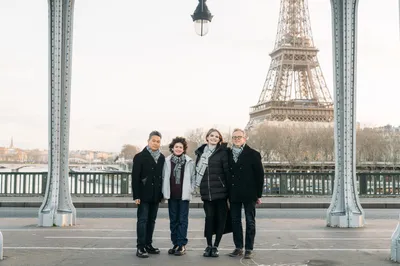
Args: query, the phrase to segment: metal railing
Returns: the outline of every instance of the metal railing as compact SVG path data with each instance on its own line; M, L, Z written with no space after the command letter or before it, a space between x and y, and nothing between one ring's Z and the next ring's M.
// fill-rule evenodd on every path
M331 195L333 191L334 179L334 172L312 173L303 173L287 172L285 173L265 173L264 195ZM69 184L71 195L131 195L131 177L129 172L70 172L69 177ZM36 195L44 195L46 188L47 176L47 172L30 173L24 172L0 173L0 196L13 195L25 196ZM357 189L360 195L369 195L373 196L388 195L400 195L400 173L357 173Z
M69 183L70 193L74 195L126 195L131 194L131 182L130 173L126 172L69 172ZM0 195L44 195L46 188L48 172L33 173L12 172L10 173L0 173Z

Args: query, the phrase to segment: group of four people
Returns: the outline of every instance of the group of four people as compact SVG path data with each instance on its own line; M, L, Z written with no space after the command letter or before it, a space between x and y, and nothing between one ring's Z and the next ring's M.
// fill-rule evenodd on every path
M159 254L160 250L152 245L152 240L159 204L162 200L168 200L171 239L173 247L168 250L168 254L181 255L186 254L189 208L189 203L195 191L199 191L203 202L205 217L204 235L208 244L203 255L207 257L219 257L218 247L224 233L228 231L228 226L232 230L235 249L229 255L233 257L242 256L246 258L252 258L254 241L256 230L255 218L256 214L255 207L260 203L264 182L264 173L260 154L247 145L245 132L240 129L235 129L232 134L232 147L228 148L220 132L213 128L206 133L206 143L195 150L196 160L190 158L186 153L188 145L184 137L175 137L169 145L171 155L165 158L160 151L161 135L157 130L150 133L147 146L133 158L132 179L132 188L133 198L137 206L137 257L146 258L151 254ZM242 216L242 205L244 209L246 222L246 236L243 242ZM216 238L212 242L214 233Z

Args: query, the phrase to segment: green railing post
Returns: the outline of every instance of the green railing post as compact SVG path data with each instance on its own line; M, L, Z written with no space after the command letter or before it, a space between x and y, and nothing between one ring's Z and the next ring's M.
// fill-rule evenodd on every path
M47 182L48 173L47 172L43 172L45 173L42 173L41 178L42 176L41 181L41 191L39 193L42 195L44 195L46 190Z
M359 176L359 181L360 189L359 194L362 195L366 195L367 193L367 177L365 173L361 173L357 176Z
M288 193L287 188L288 184L287 180L288 181L287 175L282 176L282 174L280 173L278 174L279 184L279 194L282 194L283 195Z
M123 195L127 195L128 193L128 175L127 173L123 173L121 176L121 194Z

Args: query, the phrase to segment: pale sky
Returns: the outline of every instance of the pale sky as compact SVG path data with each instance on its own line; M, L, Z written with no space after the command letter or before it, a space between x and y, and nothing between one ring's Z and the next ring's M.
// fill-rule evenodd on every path
M153 0L138 1L126 0L76 0L74 27L71 120L70 137L70 149L85 149L119 151L124 143L144 145L151 130L156 129L163 133L165 145L174 136L184 134L187 130L199 127L207 128L216 125L223 130L236 127L244 127L248 120L249 107L257 103L266 77L270 62L269 53L273 50L277 27L280 0L208 0L208 5L214 17L208 35L204 37L196 36L190 15L197 6L198 0L157 1ZM8 146L12 136L17 147L47 149L48 135L48 5L46 0L0 0L0 146ZM357 121L370 125L400 124L399 90L400 56L399 15L398 0L359 0L357 100ZM333 92L333 83L331 21L330 0L308 0L314 41L320 50L319 59L329 90Z

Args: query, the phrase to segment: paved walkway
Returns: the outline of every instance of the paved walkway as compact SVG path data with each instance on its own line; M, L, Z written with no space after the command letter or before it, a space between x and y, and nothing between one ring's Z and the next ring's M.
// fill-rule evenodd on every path
M397 224L397 220L370 220L366 228L350 229L327 228L323 219L257 219L257 234L255 246L255 256L253 260L245 260L238 258L231 258L226 255L233 249L232 238L231 234L225 235L220 246L220 258L203 258L202 254L206 244L203 235L203 219L190 219L188 237L187 254L181 258L166 254L171 245L169 239L169 223L167 219L158 219L153 244L161 249L161 254L152 256L148 259L140 259L135 256L136 248L135 219L114 219L110 218L98 219L78 219L79 224L69 228L40 228L36 227L37 220L32 218L5 218L0 220L0 228L4 237L4 252L5 260L0 262L2 266L18 265L41 266L45 265L60 266L83 265L87 266L114 265L122 266L127 265L161 265L165 266L204 265L212 265L229 266L234 265L255 266L320 266L395 265L389 260L390 252L390 237Z
M325 209L329 207L331 199L330 197L322 196L294 196L280 197L269 196L262 199L262 204L257 207L262 208L321 208ZM136 206L131 197L97 196L72 196L75 208L135 208ZM366 209L371 208L377 209L386 208L396 209L400 208L400 197L361 197L360 200L362 207ZM39 196L31 197L21 197L11 196L9 197L0 197L0 207L40 207L44 197ZM190 203L190 208L202 208L202 201L196 196ZM166 202L159 207L163 208L167 207Z

